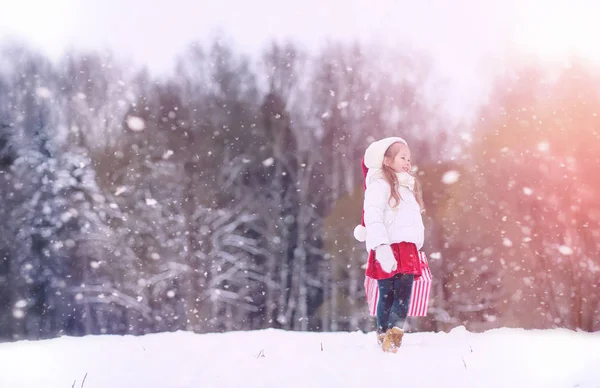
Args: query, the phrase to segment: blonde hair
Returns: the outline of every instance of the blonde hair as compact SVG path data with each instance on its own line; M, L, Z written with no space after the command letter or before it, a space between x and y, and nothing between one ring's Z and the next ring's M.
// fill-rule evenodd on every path
M390 167L383 162L382 168L383 176L390 186L391 189L388 203L392 208L396 208L399 204L401 200L401 196L399 191L399 187L397 173ZM412 174L411 174L415 180L414 191L415 198L420 207L422 213L424 210L424 203L422 197L422 188L419 180ZM384 160L387 158L393 160L400 150L400 144L405 144L400 142L395 142L389 147L384 154Z

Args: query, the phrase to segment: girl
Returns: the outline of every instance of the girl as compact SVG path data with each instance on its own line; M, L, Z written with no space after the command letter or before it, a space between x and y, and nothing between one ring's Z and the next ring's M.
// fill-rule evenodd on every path
M411 173L411 160L410 150L405 140L398 137L390 137L372 143L366 150L363 161L363 172L366 172L365 181L365 194L363 210L363 226L359 225L355 230L355 237L360 241L366 241L366 248L369 253L366 275L378 280L379 298L376 314L377 322L377 338L384 351L396 352L401 343L404 332L403 327L408 312L409 300L415 275L421 275L421 268L418 251L422 248L424 240L424 227L421 215L424 209L419 183Z

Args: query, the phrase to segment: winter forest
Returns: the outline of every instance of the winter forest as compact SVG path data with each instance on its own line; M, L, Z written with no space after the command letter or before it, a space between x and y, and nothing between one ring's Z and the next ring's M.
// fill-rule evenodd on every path
M569 65L551 69L535 62L514 66L496 78L488 98L467 118L450 118L441 107L445 102L438 91L446 86L429 82L432 64L427 55L405 48L392 49L333 41L318 51L306 51L293 43L273 43L254 57L242 53L224 37L207 44L192 44L178 56L172 77L161 77L119 61L109 53L73 51L56 63L23 44L4 42L0 47L0 278L0 341L100 334L140 334L181 330L200 333L269 328L304 331L373 330L375 320L368 315L363 285L366 250L351 234L361 218L363 194L362 155L369 142L385 136L401 136L408 141L424 197L425 246L434 278L428 318L410 319L411 330L447 331L461 324L474 331L505 327L600 330L600 179L600 73L581 59L572 58Z

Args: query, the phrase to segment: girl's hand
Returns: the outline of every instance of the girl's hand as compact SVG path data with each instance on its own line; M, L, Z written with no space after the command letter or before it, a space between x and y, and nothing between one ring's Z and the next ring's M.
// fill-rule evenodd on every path
M394 271L397 267L397 263L390 245L385 244L380 246L376 247L375 252L375 258L379 263L383 271L390 273Z

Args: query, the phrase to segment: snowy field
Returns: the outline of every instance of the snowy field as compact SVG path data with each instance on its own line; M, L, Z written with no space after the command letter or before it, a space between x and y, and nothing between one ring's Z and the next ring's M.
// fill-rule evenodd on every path
M529 331L521 329L499 329L481 333L470 333L460 326L449 333L410 333L405 336L403 346L397 354L385 354L377 347L374 333L317 333L289 332L273 329L258 331L200 335L187 332L164 333L141 336L92 336L80 338L67 337L41 341L27 341L0 344L0 388L67 388L76 387L95 388L178 388L241 387L245 388L316 387L375 387L380 384L386 387L481 387L600 388L600 333L587 333L564 330Z

